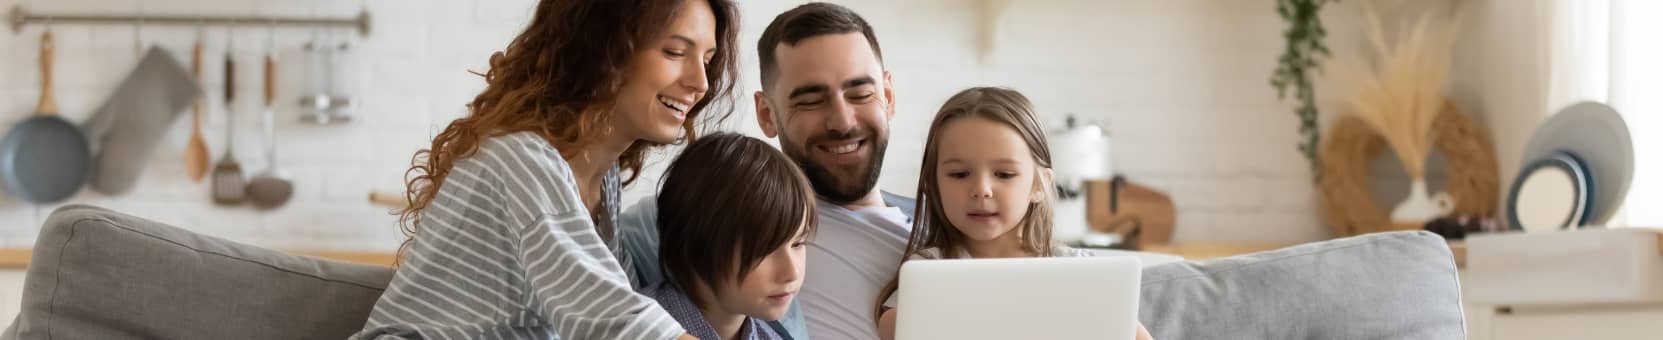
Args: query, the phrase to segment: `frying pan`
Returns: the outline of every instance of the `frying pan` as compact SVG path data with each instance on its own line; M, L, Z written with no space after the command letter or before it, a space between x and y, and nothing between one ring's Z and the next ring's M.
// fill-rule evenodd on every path
M52 92L52 70L53 48L51 31L42 35L41 52L42 92L36 114L12 127L0 142L0 182L11 195L28 202L39 204L63 201L76 193L87 180L91 161L89 141L78 127L60 117Z

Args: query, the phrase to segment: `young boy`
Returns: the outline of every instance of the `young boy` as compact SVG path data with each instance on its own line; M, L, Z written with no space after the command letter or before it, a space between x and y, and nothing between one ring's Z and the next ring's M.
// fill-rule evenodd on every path
M667 170L657 198L660 270L667 280L661 285L645 288L645 294L657 300L690 334L704 340L728 339L783 339L762 320L776 320L783 316L803 281L806 241L816 228L815 198L811 186L794 163L779 151L759 139L728 133L704 136L688 146Z

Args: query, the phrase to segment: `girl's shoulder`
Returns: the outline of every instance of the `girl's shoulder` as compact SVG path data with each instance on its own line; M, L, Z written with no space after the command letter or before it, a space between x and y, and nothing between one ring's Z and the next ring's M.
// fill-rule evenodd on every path
M1090 257L1096 255L1088 250L1069 247L1062 245L1054 245L1052 251L1052 257Z
M1062 245L1055 245L1052 249L1051 257L1089 257L1096 255L1089 250L1074 248ZM931 247L922 249L908 256L908 260L919 259L939 259L943 258L940 248ZM969 253L963 253L961 249L960 258L970 258Z
M908 260L917 259L940 259L942 258L940 249L932 247L922 249L908 256Z

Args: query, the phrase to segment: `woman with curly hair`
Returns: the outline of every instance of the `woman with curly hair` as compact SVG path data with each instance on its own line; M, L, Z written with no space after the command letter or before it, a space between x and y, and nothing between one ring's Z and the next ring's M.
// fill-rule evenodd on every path
M488 338L639 339L693 338L652 299L634 292L631 261L621 251L616 223L621 186L637 178L647 151L662 145L698 138L694 127L704 120L725 118L732 110L730 100L735 78L738 10L729 0L541 0L528 27L502 51L491 56L485 90L471 102L469 115L452 122L414 157L407 178L409 206L399 220L409 238L401 248L399 268L356 339L463 339Z

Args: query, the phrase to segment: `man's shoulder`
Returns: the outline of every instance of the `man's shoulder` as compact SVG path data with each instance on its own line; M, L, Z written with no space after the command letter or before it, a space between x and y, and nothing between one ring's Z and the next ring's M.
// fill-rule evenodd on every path
M848 238L852 241L859 241L854 245L838 245L846 247L862 247L873 246L870 240L874 238L891 239L903 247L911 229L914 201L909 198L883 193L885 206L853 210L822 200L818 204L819 227L816 238L838 240Z
M885 205L899 209L910 219L915 217L916 199L880 190Z

